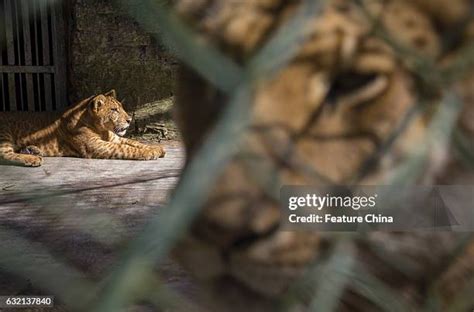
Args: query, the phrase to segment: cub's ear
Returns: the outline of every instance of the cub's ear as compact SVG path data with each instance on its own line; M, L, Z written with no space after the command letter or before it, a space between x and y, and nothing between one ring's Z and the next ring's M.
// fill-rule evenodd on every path
M105 103L106 99L104 95L98 95L91 99L89 106L90 105L91 110L97 112L100 107Z
M115 89L113 89L104 94L105 96L109 96L115 98L116 100L116 93Z

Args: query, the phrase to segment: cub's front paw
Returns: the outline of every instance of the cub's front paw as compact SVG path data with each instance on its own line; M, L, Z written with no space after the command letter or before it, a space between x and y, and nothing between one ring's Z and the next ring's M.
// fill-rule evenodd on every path
M26 167L37 167L41 166L43 162L43 158L39 156L29 155L22 155L22 157L21 159L23 163Z
M144 157L145 160L155 160L164 157L166 152L165 151L162 146L158 145L155 145L151 146L147 146Z
M166 152L164 148L160 145L153 145L151 146L156 152L160 155L157 157L162 158L165 156Z

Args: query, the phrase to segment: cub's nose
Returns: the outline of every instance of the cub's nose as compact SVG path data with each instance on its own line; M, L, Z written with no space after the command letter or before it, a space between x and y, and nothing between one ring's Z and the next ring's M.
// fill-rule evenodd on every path
M130 124L132 120L131 116L130 118L129 116L126 120L128 124Z

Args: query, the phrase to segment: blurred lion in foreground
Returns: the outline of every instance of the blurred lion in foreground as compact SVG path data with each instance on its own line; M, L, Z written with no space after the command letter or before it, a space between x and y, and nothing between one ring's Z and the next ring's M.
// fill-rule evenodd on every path
M324 7L303 30L306 36L293 57L276 75L257 84L252 98L250 130L244 135L239 152L220 174L210 196L186 237L175 250L177 259L207 285L222 310L271 310L296 280L304 276L311 264L324 258L334 244L336 236L328 233L282 231L278 202L267 194L263 184L269 181L281 185L321 185L329 181L336 184L382 184L393 172L426 139L428 126L448 89L459 92L467 105L472 98L472 80L468 74L448 82L437 83L437 76L418 65L428 60L438 68L446 68L456 61L458 54L471 45L474 26L471 22L472 2L463 0L369 1L334 1L325 2ZM428 292L441 292L443 299L439 303L443 310L457 300L453 294L462 290L472 275L474 248L467 248L448 270L442 270L460 239L456 234L439 232L395 233L372 232L364 236L353 236L346 248L357 252L357 264L415 307L425 306ZM264 0L222 1L217 0L178 0L173 2L179 14L211 43L243 66L299 9L302 1ZM191 70L182 67L179 77L176 114L190 161L218 119L229 98ZM449 146L431 151L418 179L418 183L456 183L444 173L452 158ZM376 311L383 308L350 280L337 310ZM422 108L400 132L385 154L378 158L372 159L417 105ZM472 106L466 105L459 121L460 128L468 134L472 131ZM411 269L402 273L395 263L406 263ZM325 178L315 179L312 171ZM472 302L465 305L466 310L473 308ZM323 275L320 282L328 284Z

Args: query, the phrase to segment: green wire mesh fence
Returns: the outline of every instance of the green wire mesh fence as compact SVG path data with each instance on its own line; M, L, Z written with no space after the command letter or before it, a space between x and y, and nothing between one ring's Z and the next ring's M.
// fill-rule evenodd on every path
M166 208L166 212L152 219L124 250L117 264L98 282L88 279L71 266L63 263L41 246L18 237L13 231L0 228L0 241L14 242L0 250L0 268L29 280L40 287L56 295L69 309L80 311L115 312L135 302L146 301L159 308L181 311L199 310L195 306L166 286L153 271L163 261L179 238L188 228L199 212L219 174L232 157L239 151L238 143L249 126L251 115L251 103L256 84L273 76L290 61L307 35L302 29L321 12L325 4L322 0L303 0L294 14L254 56L242 65L201 39L199 34L180 20L166 1L142 0L138 1L117 1L144 29L166 44L182 62L198 73L230 99L221 114L217 123L182 175L181 180ZM420 56L396 41L365 8L364 1L354 1L375 25L373 34L383 39L405 61L408 68L419 80L420 103L412 110L408 112L399 126L366 163L353 179L354 184L361 180L376 162L387 153L415 116L426 109L423 97L426 89L443 89L445 95L429 126L429 136L414 154L398 168L390 184L413 184L433 145L447 146L453 142L456 150L469 165L473 165L472 148L460 129L455 127L463 103L450 87L474 65L474 43L467 47L449 67L440 67L432 60ZM282 309L289 309L303 299L313 311L334 311L347 284L354 284L361 294L385 311L411 311L412 307L381 281L356 265L354 252L346 243L354 237L348 233L336 236L337 242L326 258L312 265L306 277L297 283L280 302ZM299 170L307 171L315 180L328 182L324 176L303 163L291 164ZM451 310L460 311L469 304L471 290L461 295ZM467 234L459 243L454 260L473 239ZM58 194L32 194L28 200L53 200ZM262 185L271 197L278 198L278 187ZM433 303L438 295L431 284L426 302ZM24 258L22 254L24 250L33 250L39 259ZM321 279L335 281L328 286L320 285ZM432 311L434 306L427 304L426 311Z

